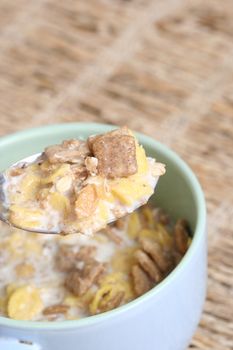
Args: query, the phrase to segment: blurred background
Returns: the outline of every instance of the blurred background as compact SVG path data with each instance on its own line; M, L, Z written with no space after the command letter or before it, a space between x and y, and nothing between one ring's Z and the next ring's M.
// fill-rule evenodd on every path
M0 0L0 137L30 127L62 122L91 121L122 125L127 124L130 128L147 134L166 144L180 154L196 173L205 191L209 218L208 228L209 238L209 272L208 295L202 320L189 349L208 349L224 350L233 349L233 214L233 163L233 0L68 0L64 1L48 0Z

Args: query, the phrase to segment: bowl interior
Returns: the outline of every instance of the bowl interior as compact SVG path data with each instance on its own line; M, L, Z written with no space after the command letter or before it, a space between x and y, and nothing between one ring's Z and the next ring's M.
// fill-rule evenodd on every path
M155 204L164 208L174 219L182 217L188 219L191 227L194 232L197 220L197 203L195 199L195 187L190 181L185 164L181 160L180 158L164 146L150 138L137 133L139 140L145 147L147 154L166 164L166 174L160 178L155 194L151 199ZM5 169L13 163L29 155L42 151L44 147L53 144L58 143L65 139L72 138L82 138L86 139L89 135L106 132L114 127L108 125L87 123L77 123L75 124L62 124L27 130L19 133L14 134L0 140L1 171Z
M181 218L185 218L189 222L192 232L194 232L196 228L198 212L198 206L195 197L195 187L191 184L178 158L173 156L169 153L165 152L163 148L157 147L154 144L141 142L144 144L147 154L157 159L156 160L166 164L166 174L160 178L154 194L151 199L151 200L155 205L165 209L168 214L175 220Z
M205 227L205 217L206 213L204 197L200 186L195 176L190 169L182 160L180 157L163 145L153 139L141 134L137 134L138 139L144 146L149 155L166 164L167 170L166 174L160 179L152 200L157 205L163 207L174 219L182 217L188 220L194 234L194 238L190 247L179 265L157 286L147 293L125 305L106 313L85 318L80 320L76 320L60 322L43 322L17 321L0 316L0 324L18 328L46 330L51 329L55 330L64 329L68 329L71 327L83 327L100 321L98 320L108 319L114 315L126 312L143 302L147 298L153 297L165 289L168 284L172 282L192 257L199 246L199 242L203 234ZM29 155L42 151L44 147L61 141L68 138L86 138L90 135L95 134L102 133L117 127L102 124L90 123L70 123L31 129L4 137L0 139L0 172L8 167L13 163Z

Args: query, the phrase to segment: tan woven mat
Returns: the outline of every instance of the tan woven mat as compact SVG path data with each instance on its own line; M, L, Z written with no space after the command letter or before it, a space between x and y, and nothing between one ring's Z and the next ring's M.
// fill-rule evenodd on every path
M60 122L79 121L94 121L111 123L120 125L127 124L132 128L152 136L170 146L186 160L198 175L206 194L209 219L208 229L209 237L209 270L208 295L203 316L190 348L224 350L233 349L233 131L233 0L227 0L44 0L0 0L0 136L29 127Z

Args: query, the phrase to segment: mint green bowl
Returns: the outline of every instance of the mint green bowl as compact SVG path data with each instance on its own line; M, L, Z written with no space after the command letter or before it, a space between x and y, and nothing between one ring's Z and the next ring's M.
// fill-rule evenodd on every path
M205 296L206 286L206 212L204 196L199 183L194 174L179 156L160 143L147 136L137 133L137 137L146 149L147 154L166 164L167 173L159 180L153 200L155 204L162 207L175 219L182 217L188 220L194 235L192 243L188 251L180 263L169 275L164 281L143 296L119 308L100 315L90 317L79 320L59 322L41 322L17 321L6 318L0 316L0 348L6 350L33 349L19 342L19 340L32 342L34 349L53 350L63 350L68 346L69 350L119 350L180 350L185 349L192 336L200 317ZM94 123L71 123L54 125L31 129L7 136L0 139L0 170L4 170L13 163L29 155L40 152L47 146L69 138L86 138L90 135L106 132L117 127Z

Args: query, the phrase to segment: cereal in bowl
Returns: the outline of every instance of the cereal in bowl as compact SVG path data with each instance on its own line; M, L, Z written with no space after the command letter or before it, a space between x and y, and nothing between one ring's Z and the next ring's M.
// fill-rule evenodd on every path
M119 307L142 295L161 282L177 265L189 247L191 240L190 231L186 220L178 220L174 223L163 210L146 205L134 212L118 220L99 232L91 236L76 234L63 236L50 234L46 235L25 232L15 229L10 229L6 224L1 224L0 251L0 266L1 270L0 287L0 315L18 320L45 321L59 321L77 319L102 313Z

